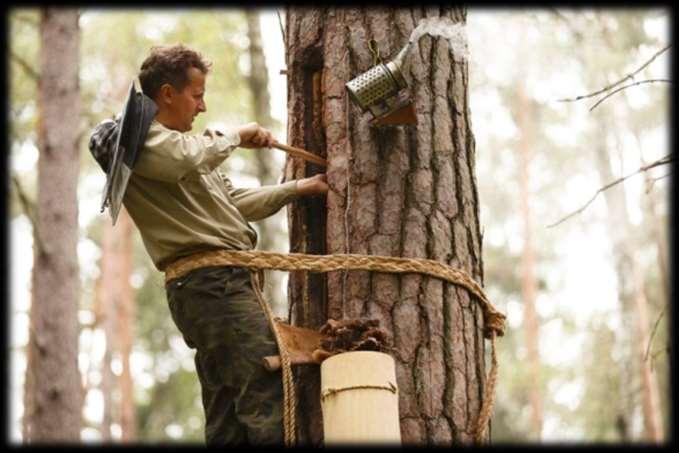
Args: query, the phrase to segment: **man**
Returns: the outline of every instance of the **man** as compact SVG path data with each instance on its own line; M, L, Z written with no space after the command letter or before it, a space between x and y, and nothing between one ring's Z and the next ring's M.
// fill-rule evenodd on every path
M253 189L236 189L217 168L237 146L248 148L270 147L274 141L270 132L255 123L249 123L225 133L208 129L201 135L189 135L195 116L208 110L204 99L206 78L210 65L198 53L181 45L169 47L156 47L142 64L139 79L143 92L154 101L158 109L130 178L122 201L138 228L146 248L157 268L162 271L179 258L208 250L249 250L255 248L257 235L248 222L263 219L277 212L281 207L300 196L326 194L328 189L324 175ZM201 387L206 423L205 433L207 444L283 444L281 374L266 371L261 362L263 356L278 354L275 340L252 287L248 269L208 264L166 283L166 292L172 317L189 347L196 349L195 363ZM89 146L97 149L96 130Z

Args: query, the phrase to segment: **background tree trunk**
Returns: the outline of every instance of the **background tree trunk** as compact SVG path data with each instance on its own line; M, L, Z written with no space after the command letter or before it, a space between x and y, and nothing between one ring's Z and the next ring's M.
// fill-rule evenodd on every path
M628 420L632 416L637 385L640 385L644 426L644 441L659 442L662 438L662 430L657 384L650 368L650 361L644 359L649 337L649 328L643 277L639 268L638 257L635 256L636 244L635 236L628 212L624 185L620 184L604 191L608 215L606 216L618 283L623 335L621 339L629 361L623 368L623 384L626 388L623 394L626 402L626 416ZM609 144L605 141L606 134L602 133L602 141L595 146L597 168L603 185L615 180L608 150ZM603 132L610 131L605 126Z
M41 12L40 35L41 42L40 61L40 78L38 99L40 112L38 135L39 144L37 217L35 234L38 239L34 252L33 285L33 298L30 315L29 361L27 371L26 388L28 405L25 409L25 441L33 443L54 442L77 442L80 437L82 398L82 385L78 365L78 328L79 278L76 246L78 234L77 184L79 167L78 121L80 117L79 70L79 40L78 13L74 9L46 8Z
M116 231L118 242L116 253L120 261L120 272L117 286L119 298L117 306L117 332L118 348L122 365L122 369L120 377L120 413L121 435L123 442L136 442L136 414L134 396L134 389L130 366L130 358L134 341L135 307L134 291L130 281L133 269L133 225L130 217L126 210L122 208Z
M268 129L274 126L275 122L270 113L270 103L268 71L262 45L259 13L255 10L246 10L247 32L249 43L250 73L246 80L251 92L254 120ZM261 149L252 153L257 163L257 175L262 184L272 184L276 182L278 173L272 164L269 150ZM260 238L260 244L271 247L269 236Z
M417 113L418 125L377 129L369 127L370 116L348 100L343 84L374 65L367 43L373 37L378 43L385 62L394 57L423 17L446 17L464 23L466 16L464 8L404 9L377 8L325 9L288 9L286 32L288 81L289 143L315 152L329 160L327 172L330 189L326 199L306 199L295 202L289 212L291 251L310 253L351 253L435 259L462 269L481 283L483 276L474 149L468 102L468 66L452 60L447 40L425 36L411 53L405 69ZM327 274L291 275L289 293L294 324L317 328L328 319L375 317L393 337L403 443L424 444L466 443L472 441L472 429L480 408L484 369L481 310L465 290L422 275L398 275L361 272L335 272ZM297 370L299 406L298 425L301 442L316 444L322 441L318 367ZM286 168L286 178L298 178L321 172L321 168L289 158Z
M660 277L660 281L662 285L662 295L663 305L669 303L670 299L670 288L668 266L667 262L668 260L667 231L666 227L667 223L658 212L659 201L657 191L654 186L655 182L650 172L642 172L645 190L641 195L640 204L642 208L645 221L649 226L650 234L656 244L657 252L657 260ZM638 127L632 126L632 132L639 147L640 153L639 165L640 167L650 164L643 158L641 133Z
M522 277L522 294L524 310L525 344L527 349L531 380L532 384L530 390L531 423L534 439L539 441L541 437L543 418L540 370L541 366L539 354L539 322L536 307L537 286L535 274L535 252L533 246L532 219L530 204L530 171L531 149L534 145L532 140L534 126L532 120L534 113L533 106L525 91L524 82L519 82L517 86L516 98L517 108L517 124L520 134L518 146L519 176L518 181L520 190L521 208L521 215L523 220L524 240L521 271Z
M101 272L101 325L106 338L106 348L102 364L102 379L101 388L105 403L102 429L104 440L111 441L111 428L112 424L119 424L121 431L120 438L122 442L136 441L136 419L133 384L130 367L130 358L134 336L135 310L134 291L130 282L132 271L132 222L127 211L122 208L116 226L111 226L110 219L106 217L102 245ZM117 359L121 363L120 371L117 376L113 371L113 362Z
M245 13L248 28L247 33L249 41L250 71L247 81L252 95L253 119L267 129L273 130L276 124L270 113L270 100L268 70L262 46L262 39L260 25L260 16L257 10L248 9ZM276 184L281 169L276 167L272 154L278 151L266 149L258 149L252 153L256 163L256 175L262 185ZM274 251L276 233L279 229L276 224L279 220L278 215L256 222L259 230L257 249L269 251ZM274 307L279 307L285 303L279 297L281 284L282 274L277 272L269 272L266 276L266 282L264 290L266 300L271 302Z
M113 395L117 386L117 381L112 369L112 362L114 349L112 344L116 328L116 316L113 295L117 293L116 286L116 261L114 255L114 230L109 220L105 219L101 248L100 271L101 269L97 290L97 301L99 305L97 315L98 323L104 334L106 341L106 346L101 364L101 377L100 389L102 393L104 406L100 431L102 435L102 442L110 442L112 438L111 428L115 420L114 413Z

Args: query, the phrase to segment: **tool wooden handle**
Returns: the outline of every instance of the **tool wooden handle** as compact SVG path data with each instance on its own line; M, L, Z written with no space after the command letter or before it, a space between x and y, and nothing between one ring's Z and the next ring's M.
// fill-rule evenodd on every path
M293 352L289 351L291 365L319 364L319 362L316 358L311 355L292 351ZM277 355L263 357L262 362L265 368L269 371L276 371L280 369L282 364L281 356Z
M320 157L305 150L298 148L279 143L280 142L274 142L272 146L285 152L293 156L301 158L305 160L322 166L327 167L328 164L326 160Z

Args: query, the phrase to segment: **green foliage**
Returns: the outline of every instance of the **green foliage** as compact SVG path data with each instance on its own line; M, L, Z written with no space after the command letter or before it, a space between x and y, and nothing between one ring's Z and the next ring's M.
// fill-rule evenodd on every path
M167 381L156 382L152 389L148 403L137 405L138 429L139 438L145 443L152 443L174 441L178 441L177 437L171 435L168 426L176 425L181 428L180 441L190 443L204 443L204 418L200 401L200 391L196 383L196 375L194 371L180 369L170 375Z
M11 142L21 143L27 140L36 141L37 109L37 93L39 66L38 58L39 54L39 12L35 9L22 9L11 10L9 17L10 30L8 34L10 38L9 45L9 82L10 104L9 113Z
M37 140L37 88L38 84L37 75L39 71L38 63L39 37L38 30L39 14L36 9L19 8L11 11L8 18L9 30L8 56L9 82L9 106L8 110L10 149L9 158L10 162L18 160L24 161L35 153L32 148ZM30 203L35 199L36 188L35 183L35 175L28 172L12 172L18 179ZM9 215L11 219L25 213L25 208L20 204L14 184L10 181L10 192Z
M213 64L207 81L206 101L209 112L197 118L193 129L199 132L211 120L230 121L248 116L250 107L246 102L246 94L239 64L244 47L243 43L245 30L241 13L229 11L194 10L186 11L175 10L109 11L96 9L83 11L83 55L91 56L83 60L83 73L94 82L90 85L93 95L92 112L106 117L118 113L130 82L137 75L139 67L153 46L183 44L198 51ZM116 47L107 44L115 37Z
M591 333L590 338L585 348L587 352L583 357L581 373L588 377L581 402L575 411L573 423L580 424L586 438L598 442L622 441L620 434L616 427L618 417L624 413L622 402L614 396L620 387L620 371L621 363L615 359L617 354L614 350L616 339L615 332L602 320L592 320L589 329ZM610 395L603 403L602 395Z

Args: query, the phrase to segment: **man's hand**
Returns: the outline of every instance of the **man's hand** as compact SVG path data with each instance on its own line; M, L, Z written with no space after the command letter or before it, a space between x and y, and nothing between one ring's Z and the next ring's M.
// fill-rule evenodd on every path
M326 194L328 190L327 179L325 174L317 174L315 176L298 180L296 186L298 195L302 196L311 195L319 195Z
M241 142L239 146L245 148L254 148L271 147L275 140L270 131L262 127L257 122L252 122L239 127L238 130L240 136Z

